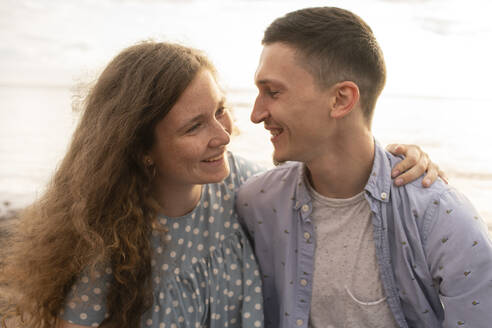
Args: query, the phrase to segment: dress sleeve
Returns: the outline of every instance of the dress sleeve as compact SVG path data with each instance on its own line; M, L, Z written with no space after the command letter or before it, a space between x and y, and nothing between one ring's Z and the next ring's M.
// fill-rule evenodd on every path
M231 178L233 179L237 188L245 182L250 177L259 173L266 171L266 168L242 157L229 153L230 159Z
M439 289L439 294L445 313L443 327L489 327L492 319L492 243L485 223L467 199L455 190L451 190L442 195L439 201L434 201L434 215L433 225L429 230L427 245L428 262L435 282Z
M243 267L244 277L242 282L243 292L243 299L241 315L241 327L263 327L264 323L263 303L262 286L258 265L252 249L245 238L244 242L243 253Z
M64 307L61 314L62 319L74 324L92 327L98 327L106 317L106 300L110 282L112 278L112 272L110 268L95 271L92 275L88 272L83 273L72 287L66 298Z

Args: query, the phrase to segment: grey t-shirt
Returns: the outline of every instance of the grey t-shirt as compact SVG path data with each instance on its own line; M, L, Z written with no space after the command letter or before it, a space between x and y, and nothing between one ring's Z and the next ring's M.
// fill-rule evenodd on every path
M314 328L341 327L398 327L387 304L380 278L373 237L373 232L370 207L362 192L349 199L335 199L322 196L307 183L313 200L313 211L312 215L316 238L315 264L314 268L313 289L310 317L310 327Z

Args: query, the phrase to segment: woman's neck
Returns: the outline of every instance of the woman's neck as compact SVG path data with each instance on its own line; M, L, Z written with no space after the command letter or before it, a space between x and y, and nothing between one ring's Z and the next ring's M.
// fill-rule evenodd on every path
M155 188L155 197L160 206L161 213L169 217L178 217L183 216L191 212L196 206L200 200L203 185L197 185L173 187L160 185Z

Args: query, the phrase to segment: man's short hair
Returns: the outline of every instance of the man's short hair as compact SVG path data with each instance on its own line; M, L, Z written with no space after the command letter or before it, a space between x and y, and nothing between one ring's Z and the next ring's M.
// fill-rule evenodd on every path
M267 45L278 42L294 47L298 53L299 62L312 74L320 87L324 89L343 81L352 81L358 85L360 92L360 102L366 120L370 124L377 99L383 89L386 78L386 68L382 52L370 27L358 16L346 10L333 7L319 7L297 10L275 20L265 31L262 44Z

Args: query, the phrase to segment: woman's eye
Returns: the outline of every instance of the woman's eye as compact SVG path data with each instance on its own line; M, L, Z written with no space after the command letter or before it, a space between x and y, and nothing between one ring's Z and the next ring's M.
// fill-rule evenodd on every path
M186 129L186 133L191 133L198 129L201 125L201 123L196 123L187 130Z

